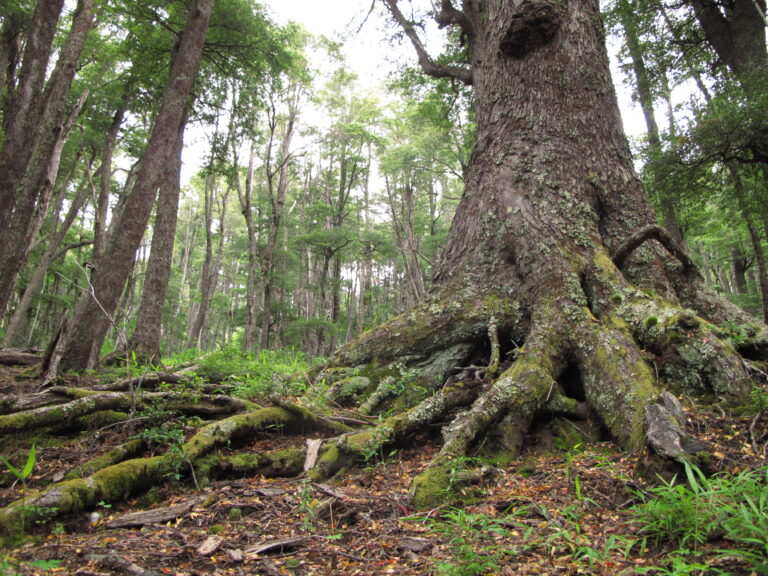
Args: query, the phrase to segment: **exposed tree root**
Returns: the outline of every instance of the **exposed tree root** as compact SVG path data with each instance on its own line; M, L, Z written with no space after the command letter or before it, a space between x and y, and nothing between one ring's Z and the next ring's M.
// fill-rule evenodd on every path
M523 446L534 424L561 415L584 421L591 434L606 434L628 451L649 448L658 460L670 462L693 457L708 448L688 432L679 402L668 391L739 401L751 389L751 375L736 346L731 340L734 328L715 325L705 312L636 288L627 281L605 252L566 271L543 278L531 303L497 292L482 297L473 290L449 290L385 325L341 349L327 366L312 371L313 385L302 400L271 396L271 407L263 408L225 397L163 392L135 393L53 388L33 398L0 402L6 411L26 407L22 412L0 416L0 433L71 423L97 410L132 410L143 403L160 402L167 407L208 418L221 416L220 408L242 412L199 429L190 439L161 456L139 457L145 446L140 440L126 444L68 474L65 480L0 510L0 536L17 531L21 521L44 517L54 509L63 514L128 497L173 474L188 475L201 485L214 478L260 474L271 476L306 474L311 481L330 477L353 465L386 457L392 448L412 442L416 436L442 430L443 446L430 465L413 482L413 504L421 509L434 506L493 472L489 465L478 466L475 456L500 465L512 461ZM321 429L329 436L319 441L317 452L294 449L272 454L238 454L216 450L269 430L298 434ZM768 357L764 326L751 319L743 328L751 339L753 357ZM135 389L177 379L177 375L146 376L120 385ZM726 314L728 305L718 305L718 314ZM42 401L59 404L40 407Z
M314 422L308 422L296 414L280 408L272 407L230 417L203 427L176 450L170 451L164 455L127 460L99 469L86 478L76 478L53 484L41 492L30 492L23 498L0 510L0 539L17 535L24 525L56 515L67 514L94 507L99 502L111 503L123 500L131 495L149 488L177 471L183 472L188 471L219 447L248 438L258 431L280 428L289 431L306 431L314 428ZM304 461L294 455L262 459L264 465L290 471L297 461ZM215 466L209 460L209 468ZM226 462L225 458L218 463Z
M64 480L71 480L79 478L85 478L100 470L140 456L147 448L147 443L142 439L133 439L126 443L116 447L105 454L93 459L70 471L64 476Z
M190 415L211 416L231 414L244 410L246 406L241 400L226 396L185 395L173 392L134 395L114 392L99 393L80 389L57 389L49 390L46 396L59 394L66 398L76 398L68 402L8 414L0 415L0 434L15 433L44 428L70 428L84 416L104 411L132 411L139 407L163 401L165 408Z

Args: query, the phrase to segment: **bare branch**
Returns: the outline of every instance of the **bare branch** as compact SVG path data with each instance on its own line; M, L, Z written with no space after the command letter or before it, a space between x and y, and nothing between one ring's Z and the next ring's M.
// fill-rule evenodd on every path
M418 35L413 25L402 13L397 5L397 0L383 0L388 9L396 21L410 40L416 51L421 68L427 75L439 78L454 78L468 85L473 83L472 73L471 69L458 66L447 66L439 64L429 55L424 45Z
M464 12L455 8L453 4L452 0L441 0L441 10L437 12L435 18L441 29L451 25L458 25L467 36L471 37L474 31L471 23Z

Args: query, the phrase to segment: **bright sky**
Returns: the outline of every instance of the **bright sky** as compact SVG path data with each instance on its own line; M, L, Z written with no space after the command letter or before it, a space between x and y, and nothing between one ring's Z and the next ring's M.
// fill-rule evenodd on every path
M265 0L275 18L281 22L293 21L301 24L310 32L317 35L323 35L333 40L340 41L344 40L344 51L348 67L358 74L361 87L375 86L385 80L388 73L396 68L396 58L410 55L410 45L393 51L387 43L376 12L369 15L373 0Z
M301 24L311 33L339 41L346 39L344 51L348 67L357 73L360 89L376 88L386 80L388 73L396 69L398 60L416 61L411 45L406 43L394 48L388 43L376 12L368 16L373 0L264 0L271 14L280 23L293 21ZM618 80L619 99L626 132L634 137L644 134L645 128L640 108L631 102L627 88L623 84L623 78L617 70L617 63L612 61L614 80ZM204 153L204 139L201 134L195 135L189 132L187 140L182 181L187 183L197 169ZM609 45L609 51L618 49ZM323 62L315 62L316 67Z
M365 19L374 0L267 0L267 4L275 17L280 21L285 22L289 20L302 24L306 29L315 34L322 34L336 40L351 37L347 42L346 51L348 67L357 72L362 86L375 85L383 81L389 71L395 69L395 58L415 58L410 45L404 45L398 50L394 50L387 44L375 14L366 22L360 33L356 33ZM623 84L623 78L618 71L616 60L612 58L612 69L617 87L626 132L634 137L645 133L645 127L641 112L637 105L631 102L628 90ZM609 50L617 50L616 46L609 46Z

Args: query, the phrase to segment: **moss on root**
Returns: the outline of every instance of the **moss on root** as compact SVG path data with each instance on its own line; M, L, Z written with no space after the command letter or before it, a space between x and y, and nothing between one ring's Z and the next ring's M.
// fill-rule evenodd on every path
M69 480L88 477L97 471L137 456L146 449L146 442L141 439L135 439L126 443L111 450L105 454L89 461L68 473L64 479Z
M241 477L260 475L267 477L285 477L294 476L302 472L305 455L303 450L295 449L289 449L271 453L215 454L202 458L196 462L195 467L198 482L201 486L207 484L212 478Z
M451 491L451 469L450 462L434 463L414 479L411 489L412 504L418 510L427 510L445 504L453 498L456 499L456 494Z

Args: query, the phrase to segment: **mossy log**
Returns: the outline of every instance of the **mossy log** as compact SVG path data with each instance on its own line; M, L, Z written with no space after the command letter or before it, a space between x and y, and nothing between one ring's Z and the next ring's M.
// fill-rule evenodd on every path
M249 453L231 454L217 453L198 460L195 465L197 479L201 486L214 479L251 477L260 475L268 478L296 476L302 472L305 458L305 451L298 449L290 449L271 453Z
M147 449L147 442L142 439L133 439L108 451L107 453L86 462L67 473L64 477L65 481L80 478L85 478L100 470L140 456Z
M26 352L19 350L0 350L0 364L7 365L32 366L38 364L42 361L42 355L35 353Z

